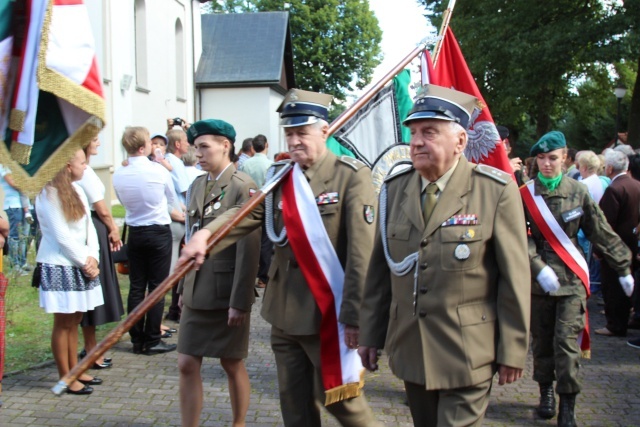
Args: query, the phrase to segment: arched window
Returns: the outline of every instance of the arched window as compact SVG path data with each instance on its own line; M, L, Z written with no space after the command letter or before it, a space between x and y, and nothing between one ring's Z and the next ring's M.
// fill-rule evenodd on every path
M179 100L186 100L185 87L185 69L184 38L183 27L180 19L177 19L175 25L175 55L176 63L175 61L176 71L175 75L176 79L176 95Z
M135 0L135 9L134 13L135 25L135 43L136 77L136 85L143 88L147 88L148 77L147 54L147 40L146 11L145 0Z

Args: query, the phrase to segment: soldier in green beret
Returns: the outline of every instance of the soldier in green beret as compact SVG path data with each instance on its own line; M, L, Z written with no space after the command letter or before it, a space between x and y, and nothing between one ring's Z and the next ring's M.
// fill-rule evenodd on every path
M575 426L575 399L581 388L578 376L580 356L590 357L586 307L586 300L589 294L589 273L585 258L577 239L578 230L582 229L588 239L618 274L624 290L633 289L633 280L630 274L630 251L612 230L599 207L589 195L587 187L563 175L562 166L567 155L566 140L561 132L553 131L544 135L531 149L531 156L535 156L539 171L537 176L520 189L525 205L525 215L530 227L528 242L532 281L531 316L532 349L534 360L534 380L539 383L541 397L537 412L541 418L548 419L556 416L556 403L552 382L556 381L556 391L560 397L558 426Z
M219 358L228 379L230 400L234 425L244 425L250 398L250 383L243 359L247 358L251 307L254 301L254 285L257 272L260 247L260 230L255 230L242 239L208 258L197 271L193 270L186 275L178 290L182 310L178 343L178 364L180 375L180 406L183 427L198 426L203 404L201 369L203 357ZM187 194L186 232L185 241L189 242L193 234L214 221L230 209L247 201L256 190L256 185L249 175L237 170L231 161L236 133L232 125L222 120L209 119L196 122L187 131L188 142L195 146L198 162L207 174L197 177L189 188Z

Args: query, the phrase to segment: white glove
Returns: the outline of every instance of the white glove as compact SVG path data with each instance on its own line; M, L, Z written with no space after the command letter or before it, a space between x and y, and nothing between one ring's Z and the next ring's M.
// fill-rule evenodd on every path
M625 293L630 298L632 294L634 289L634 280L632 276L631 275L627 275L623 277L619 277L619 281Z
M538 275L536 279L537 281L545 292L552 294L559 290L560 286L559 280L556 274L551 267L545 266Z

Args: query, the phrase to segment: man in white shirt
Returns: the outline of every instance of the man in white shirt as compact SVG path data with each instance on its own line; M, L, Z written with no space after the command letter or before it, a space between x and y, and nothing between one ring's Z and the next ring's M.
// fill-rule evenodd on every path
M165 158L170 164L172 168L171 175L175 189L176 197L175 210L171 217L172 221L170 225L172 237L172 249L170 267L170 273L172 273L179 255L180 245L185 234L185 218L184 214L186 201L186 193L191 183L187 170L182 159L183 155L187 153L189 146L187 136L185 132L182 128L175 127L167 132L167 151ZM172 288L172 298L168 313L165 318L175 321L179 321L180 317L180 309L178 305L178 296L176 292L177 287Z
M126 210L125 220L130 229L127 252L130 270L130 288L127 310L129 314L145 297L146 292L151 292L168 276L171 256L171 239L169 207L174 203L175 191L169 172L159 164L150 161L147 157L151 151L151 142L148 131L142 127L128 127L122 136L122 144L128 154L128 166L119 168L113 175L113 184L118 198ZM176 350L176 344L167 344L160 339L161 333L160 328L164 305L164 299L155 305L146 315L131 328L130 332L134 354L156 354Z

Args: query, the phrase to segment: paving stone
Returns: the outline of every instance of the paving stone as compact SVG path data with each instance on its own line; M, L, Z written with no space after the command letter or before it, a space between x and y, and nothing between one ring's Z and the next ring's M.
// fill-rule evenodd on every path
M122 427L180 426L177 360L176 352L151 356L133 355L128 339L124 338L107 353L114 359L114 368L89 372L105 380L103 385L95 387L91 396L54 395L49 391L56 383L56 369L52 363L3 379L2 407L0 411L0 426L77 426ZM592 358L581 363L582 393L578 396L576 412L579 425L622 427L640 425L640 406L637 401L640 394L640 351L627 346L625 338L594 336ZM259 315L260 301L253 307L249 358L245 362L250 378L252 394L247 420L247 426L273 427L282 425L278 396L276 368L269 342L270 327ZM484 426L551 426L557 424L555 419L547 421L536 418L535 409L538 399L538 386L532 379L532 361L529 355L523 378L515 384L500 386L495 382ZM404 394L402 382L392 375L383 355L378 373L366 373L365 395L378 419L389 426L413 426ZM202 370L204 402L201 426L223 426L232 423L226 376L217 360L205 359ZM604 318L590 300L590 322L593 330L604 324ZM331 427L340 425L324 410L322 416L324 426ZM639 336L640 331L630 331L630 338ZM167 341L175 343L177 336Z

